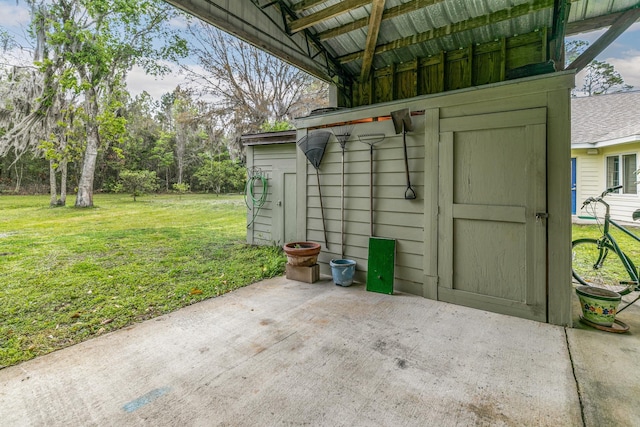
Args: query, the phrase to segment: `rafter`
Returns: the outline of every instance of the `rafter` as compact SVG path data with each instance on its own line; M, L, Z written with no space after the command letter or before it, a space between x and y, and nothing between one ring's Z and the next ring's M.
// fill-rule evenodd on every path
M292 33L295 33L307 28L350 11L364 6L370 3L372 0L344 0L332 6L330 6L318 12L300 18L289 23L289 28Z
M619 12L573 22L567 24L566 33L568 35L573 35L587 32L611 26L614 22L622 16L627 10Z
M295 12L300 12L324 3L328 0L303 0L298 3L294 4L291 6L291 10Z
M373 0L372 5L372 9L369 21L368 32L365 47L360 79L363 82L368 79L372 64L376 45L385 4L385 0Z
M574 69L578 72L585 67L594 59L620 35L640 18L640 8L636 7L627 11L620 16L616 20L607 31L567 67L567 69Z
M478 28L499 22L509 20L548 8L553 7L555 0L537 0L529 4L523 4L501 10L485 16L481 16L441 27L390 42L376 47L375 54L380 54L389 51L407 47L413 45L422 43L453 34ZM362 59L364 55L364 51L360 51L337 58L340 63L345 63L357 60Z
M390 19L408 13L445 1L446 0L413 0L413 1L397 6L391 8L384 11L382 17L382 21ZM322 41L365 27L369 24L369 18L362 18L351 23L322 32L318 34L319 39Z

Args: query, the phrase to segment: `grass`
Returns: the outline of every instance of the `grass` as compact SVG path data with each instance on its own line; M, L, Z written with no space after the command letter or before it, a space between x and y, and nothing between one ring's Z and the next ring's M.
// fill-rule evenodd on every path
M574 251L573 267L578 274L590 283L600 283L600 285L608 284L612 286L602 286L609 289L620 292L624 289L624 285L619 285L619 281L626 281L630 280L624 265L617 256L612 254L607 257L607 261L597 270L593 270L593 264L596 260L598 256L595 246L582 246ZM636 267L640 264L640 243L611 225L610 232L622 250L631 260ZM589 237L592 238L600 238L603 232L601 228L596 225L574 225L572 232L572 240ZM624 225L628 230L640 237L640 230L637 226L629 225L631 226Z
M611 233L625 254L626 253L636 264L636 261L640 261L640 243L616 229L612 226L610 230ZM574 223L572 230L572 240L589 237L594 238L598 238L602 236L602 230L596 225L575 225ZM640 228L636 225L625 225L626 228L640 237Z
M0 369L158 315L213 297L268 277L283 274L286 259L279 248L246 246L246 208L241 196L218 197L209 195L149 196L134 202L124 195L96 195L93 209L77 209L72 207L48 208L48 196L0 196L0 331Z

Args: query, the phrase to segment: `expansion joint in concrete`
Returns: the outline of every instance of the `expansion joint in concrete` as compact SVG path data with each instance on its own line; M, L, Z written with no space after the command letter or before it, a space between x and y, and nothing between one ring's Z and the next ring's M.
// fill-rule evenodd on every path
M582 426L586 427L586 421L585 417L584 406L581 389L577 376L570 345L568 336L567 327L564 328L566 346L572 370L572 374L576 385L576 389L580 407L580 411L582 422Z

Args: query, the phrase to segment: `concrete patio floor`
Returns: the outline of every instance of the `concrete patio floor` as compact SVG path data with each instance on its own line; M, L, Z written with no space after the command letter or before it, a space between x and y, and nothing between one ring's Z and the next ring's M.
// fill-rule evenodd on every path
M312 285L280 277L255 284L236 291L0 371L0 426L250 426L291 425L348 426L501 425L572 426L640 425L640 376L634 366L640 347L640 310L633 306L618 316L632 328L628 334L612 334L579 325L568 329L401 294L387 295L366 292L361 284L342 289L326 278Z

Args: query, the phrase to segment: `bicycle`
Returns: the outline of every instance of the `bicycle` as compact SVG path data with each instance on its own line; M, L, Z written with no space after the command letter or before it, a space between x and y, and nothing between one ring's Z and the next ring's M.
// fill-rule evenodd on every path
M603 198L609 194L623 187L621 185L606 189L599 197L589 197L584 201L581 210L592 208L592 214L588 219L595 219L602 233L601 237L597 239L591 238L582 238L572 241L572 275L575 280L583 285L601 288L616 292L622 296L635 291L640 291L638 270L632 260L622 250L610 232L612 226L639 242L640 237L610 218L610 206ZM603 224L601 224L596 212L597 203L606 207ZM618 309L618 313L637 301L640 295L620 309ZM640 209L634 212L632 216L633 220L640 220Z

